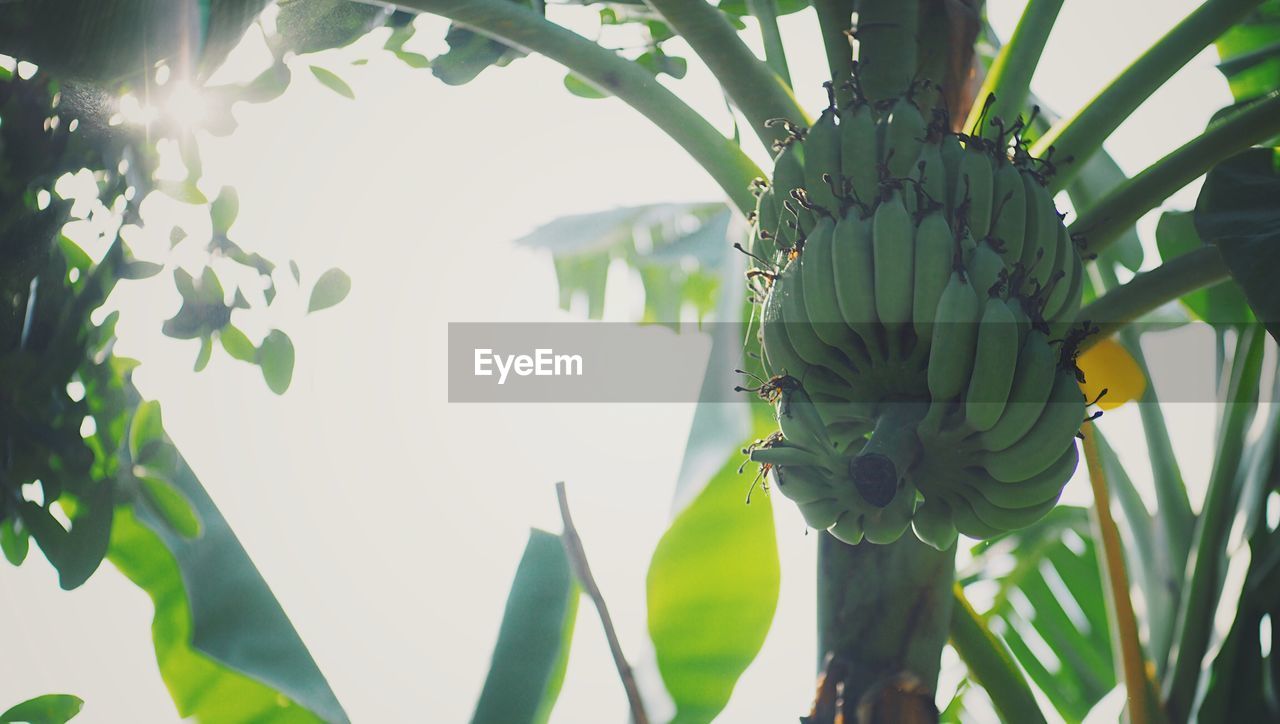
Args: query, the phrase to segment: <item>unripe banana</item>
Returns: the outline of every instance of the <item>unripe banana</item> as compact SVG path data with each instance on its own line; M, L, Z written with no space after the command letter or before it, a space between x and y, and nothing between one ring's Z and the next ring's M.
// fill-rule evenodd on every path
M1033 427L1020 440L1001 452L989 452L982 456L983 467L996 479L1005 482L1015 482L1033 477L1051 466L1068 444L1074 444L1074 437L1084 420L1085 402L1072 371L1059 369L1047 404Z
M859 387L862 383L857 378L857 373L848 357L840 350L827 345L818 337L809 321L802 275L798 263L793 260L774 282L771 294L781 296L781 308L784 327L792 347L802 360L812 365L829 369L853 387Z
M1018 337L1017 322L1006 303L993 295L987 300L979 330L973 372L970 379L965 404L965 418L969 427L978 431L988 430L997 423L1006 405L1018 357Z
M847 211L834 232L832 258L835 279L840 280L836 289L841 315L848 325L857 332L873 357L884 359L884 346L880 341L879 319L877 315L874 270L874 244L871 220L862 218L855 207Z
M937 309L927 372L928 386L932 399L936 402L954 399L965 390L971 374L981 309L978 297L973 287L961 272L954 270L942 294Z
M803 143L805 160L804 169L805 186L810 201L833 218L839 218L841 205L832 190L831 183L839 183L841 176L841 157L840 132L836 124L836 113L834 108L827 108L820 116L809 131ZM825 174L831 181L824 179Z
M1034 329L1028 333L1020 351L1007 403L998 422L992 427L979 435L976 442L987 451L999 451L1004 450L1016 443L1036 422L1043 410L1053 386L1057 370L1058 355L1042 332Z
M778 221L778 215L772 187L766 187L760 194L757 200L750 251L750 266L754 269L770 269L769 264L775 259L778 250L776 245Z
M829 474L824 469L804 466L776 465L771 468L776 489L789 499L799 504L810 503L818 500L834 498L834 493L829 483Z
M982 239L989 233L992 213L993 171L990 158L977 140L971 138L960 160L957 185L953 204L955 208L962 208L962 204L967 203L967 222L975 239Z
M1063 488L1073 476L1078 464L1078 450L1076 445L1070 444L1046 470L1030 478L1013 483L1000 482L979 468L965 471L971 484L990 504L1010 509L1018 509L1039 506L1058 498Z
M956 134L946 133L939 142L940 154L945 172L946 189L950 189L952 193L945 193L943 198L939 200L945 204L948 219L952 219L955 212L956 192L960 183L960 166L965 152Z
M856 545L864 539L864 514L854 510L846 510L827 531L839 540L849 545Z
M806 234L812 226L812 213L801 205L793 196L793 191L805 188L804 153L800 143L793 141L784 146L775 157L773 173L775 198L780 217L780 224L790 230L788 236L792 244L799 235Z
M986 240L977 243L976 248L967 256L966 265L970 282L981 299L985 299L992 291L1005 267L1000 255Z
M1057 280L1045 304L1044 315L1045 320L1058 320L1068 304L1073 287L1076 283L1074 276L1078 269L1083 270L1076 263L1079 258L1065 225L1057 224L1057 240L1055 260L1057 272L1061 275Z
M927 131L927 124L922 114L908 96L902 96L894 103L887 122L885 142L885 157L890 177L895 178L905 178L911 173L919 156Z
M829 475L839 472L832 468L833 458L793 444L784 440L769 445L750 449L748 453L749 458L752 462L776 466L797 467L816 467L821 468Z
M921 445L915 432L918 423L925 412L925 404L916 402L896 402L887 404L864 448L849 463L849 475L862 499L876 508L885 508L902 497L902 481L921 454ZM911 507L907 506L908 518Z
M939 301L950 277L954 261L956 244L951 231L942 213L935 211L924 218L916 228L914 260L915 266L912 308L913 324L918 340L925 345L930 344L935 316Z
M887 506L881 509L868 512L860 519L866 540L872 544L885 545L897 541L910 526L916 495L915 487L908 481L904 481L903 487L893 501Z
M1001 256L1007 265L1011 266L1021 259L1024 236L1026 229L1026 193L1021 176L1021 172L1011 163L1002 161L995 175L994 188L994 217L991 235L998 240Z
M848 509L839 501L832 498L827 498L799 505L800 511L808 526L816 530L824 530L830 528Z
M1042 286L1048 283L1056 264L1057 235L1061 220L1058 216L1051 195L1029 174L1023 173L1023 180L1031 206L1028 211L1026 232L1022 260L1023 266L1029 270L1029 281L1039 281Z
M779 398L776 405L775 416L785 440L791 444L826 456L835 455L835 446L828 433L826 425L813 402L797 380L792 380L780 387Z
M876 135L876 126L871 107L865 103L858 103L840 112L840 125L841 173L847 181L856 201L867 206L873 204L878 192L879 177Z
M893 191L876 209L873 222L873 251L874 283L877 316L890 333L890 339L894 339L897 331L904 325L912 321L912 306L914 267L914 226L904 206L901 192Z
M1033 506L1018 508L1007 508L994 504L966 481L962 479L961 488L968 493L964 498L978 519L989 526L1002 531L1016 530L1030 525L1045 515L1056 503L1060 494L1060 490L1049 499Z
M798 258L803 278L805 308L810 322L816 335L827 345L844 352L859 370L866 370L870 365L870 360L861 340L845 322L840 310L834 273L833 252L833 237L836 224L831 218L824 217L817 222L813 231L806 240L803 251Z
M949 550L956 543L958 534L950 508L944 501L936 497L929 497L916 509L912 521L914 532L921 541L940 551Z
M912 172L919 185L919 189L926 197L926 203L932 202L944 208L948 200L946 195L947 173L941 154L941 145L936 142L927 142L921 146L920 154L916 161L915 168ZM913 202L908 204L908 210L914 213L919 213L921 209L915 204L916 194L909 194L907 198Z

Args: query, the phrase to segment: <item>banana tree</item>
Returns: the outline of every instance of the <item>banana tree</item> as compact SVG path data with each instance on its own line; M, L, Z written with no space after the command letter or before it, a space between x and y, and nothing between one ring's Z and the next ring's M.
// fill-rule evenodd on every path
M680 145L724 191L725 205L666 204L549 226L523 242L552 250L563 299L585 290L598 316L609 262L622 258L645 280L647 321L673 322L685 305L751 333L717 335L703 388L749 386L744 405L700 405L685 452L672 525L655 551L648 578L649 633L677 721L709 721L719 714L770 627L780 585L771 509L741 504L752 480L739 474L748 457L771 492L794 501L819 535L816 699L795 704L805 722L972 719L980 689L1005 721L1079 720L1119 691L1130 721L1267 720L1280 717L1271 648L1260 639L1276 611L1276 522L1263 513L1277 486L1276 413L1262 406L1267 333L1278 334L1280 297L1266 275L1280 260L1275 136L1280 133L1280 9L1274 1L1207 0L1079 109L1061 117L1032 98L1028 86L1063 2L1031 0L1009 39L990 33L977 0L662 0L593 2L602 24L627 26L645 37L642 47L618 53L555 22L559 7L536 0L403 0L395 9L336 0L290 0L262 27L276 62L243 87L205 88L213 129L231 130L233 100L269 101L289 80L285 56L342 45L380 25L394 28L383 49L453 85L534 52L565 65L568 92L623 100ZM67 210L24 191L50 185L62 167L21 175L13 219L53 219L39 237L50 244L7 280L12 359L59 358L47 382L57 404L14 398L14 410L47 424L27 470L6 469L6 491L43 475L45 502L6 497L0 541L16 563L33 537L71 588L108 558L150 593L157 604L156 651L180 712L206 719L344 718L341 708L207 496L164 435L157 406L140 401L128 381L129 363L110 355L111 329L87 318L117 280L159 271L130 257L121 242L99 261L56 234ZM214 1L196 24L134 2L91 11L101 22L66 25L61 14L14 2L0 10L0 50L41 65L42 114L58 105L58 82L128 92L138 69L166 57L204 80L266 3ZM563 535L534 534L521 562L475 722L545 721L554 709L583 591L600 612L636 722L649 718L562 498ZM165 333L199 341L198 368L218 344L230 357L258 365L272 390L287 388L294 354L283 331L253 343L231 323L231 312L271 306L277 267L233 241L234 190L209 201L196 186L200 160L181 129L173 129L189 173L185 182L154 184L150 143L126 141L135 175L118 179L119 138L92 149L111 203L129 185L208 205L215 233L206 251L270 282L265 299L249 299L214 273L174 276L185 303ZM1222 382L1216 458L1203 507L1191 506L1141 344L1176 299L1180 315L1214 326ZM1235 101L1204 132L1129 179L1101 147L1133 111L1203 49L1216 44ZM744 128L768 150L767 169L660 82L688 69L671 40L681 39L715 77ZM794 93L777 17L813 8L827 62L826 107L801 108ZM1090 418L1133 397L1138 403L1157 504L1153 511ZM1183 186L1208 175L1194 212L1165 214L1157 231L1160 259L1146 259L1133 224ZM405 49L417 12L449 18L448 51L431 59ZM244 572L238 584L272 625L253 629L249 608L199 584L208 564ZM98 430L85 444L63 433L80 401L61 399L70 378L81 380ZM970 673L950 700L938 695L940 659L949 640ZM1088 510L1056 504L1082 457L1096 501ZM349 282L335 270L311 291L313 310L342 299ZM266 630L277 648L254 658L235 644ZM353 92L334 72L312 64L314 77L344 96ZM1242 578L1225 572L1245 544L1251 553ZM57 498L73 523L67 531L48 510ZM236 697L202 697L213 681ZM1234 622L1222 636L1209 625L1217 616ZM1065 192L1074 215L1057 212Z

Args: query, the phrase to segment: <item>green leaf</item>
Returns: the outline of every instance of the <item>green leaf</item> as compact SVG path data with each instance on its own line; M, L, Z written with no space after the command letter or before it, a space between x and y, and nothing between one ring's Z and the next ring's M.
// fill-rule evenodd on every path
M650 565L646 583L649 632L654 645L659 670L676 707L675 723L711 722L725 706L739 677L757 654L770 627L776 607L780 575L771 508L767 500L748 505L744 501L751 480L739 474L740 455L735 451L701 493L680 513L658 543Z
M203 526L203 534L194 540L182 537L154 512L144 507L118 509L109 551L109 560L150 596L154 605L152 633L161 674L180 715L202 721L308 721L345 722L347 717L290 622L230 528L183 459L179 455L171 481L178 492L190 501Z
M351 99L355 98L354 92L348 84L333 72L319 66L311 65L309 67L312 73L319 82L341 96Z
M219 236L226 235L238 216L239 203L237 191L232 186L223 186L217 197L212 203L210 209L210 217L214 234Z
M244 333L233 325L228 324L219 331L219 339L224 349L228 355L237 360L253 363L257 362L257 349Z
M16 519L11 517L0 523L0 548L3 552L6 559L13 565L21 565L29 551L29 534L25 529L19 530Z
M1087 160L1076 177L1066 188L1077 216L1082 214L1116 187L1128 179L1117 163L1104 150L1099 150ZM1100 260L1123 266L1131 271L1136 271L1141 267L1144 255L1142 245L1135 228L1131 227L1121 234L1100 256Z
M170 247L172 248L179 244L182 241L187 238L188 234L185 229L178 226L171 227L170 236Z
M289 266L291 274L294 278L295 282L300 283L300 270L298 264L293 260L289 260Z
M1183 296L1180 301L1196 318L1210 323L1233 326L1253 321L1253 315L1239 287L1232 284L1219 284L1194 291ZM1162 213L1157 225L1156 238L1162 260L1170 260L1204 245L1195 227L1193 212L1179 212Z
M295 355L294 348L290 339L285 333L279 330L272 330L264 339L257 351L257 360L269 389L278 394L283 394L289 387L293 371Z
M276 21L276 28L285 48L301 54L346 46L375 28L382 25L389 14L383 7L344 0L281 0Z
M196 373L204 370L211 358L212 350L212 337L207 335L200 338L200 347L193 369Z
M445 36L445 41L449 47L448 51L434 58L430 63L432 74L447 85L463 85L473 80L481 72L491 66L501 67L526 54L522 51L457 24L451 24ZM541 14L546 8L543 0L510 0L517 4L534 8Z
M131 259L122 265L120 271L120 279L138 280L151 277L162 271L164 267L162 264L141 260Z
M183 203L194 205L203 205L208 203L208 199L192 181L161 181L156 184L156 189L173 199Z
M1255 148L1238 154L1214 167L1207 176L1197 202L1194 221L1201 238L1217 245L1232 275L1240 285L1256 316L1276 339L1280 339L1280 285L1275 283L1275 270L1280 268L1280 205L1275 202L1280 196L1280 156L1275 149Z
M0 715L0 724L27 722L31 724L63 724L78 715L83 707L84 701L77 696L66 694L46 694L15 705Z
M322 310L337 305L348 295L351 287L351 278L343 271L336 267L328 270L321 275L312 289L308 306L308 313Z
M511 588L489 670L471 724L543 724L548 720L563 683L578 608L579 594L560 536L534 529L531 533Z
M140 489L146 501L155 511L160 519L170 526L173 531L185 538L195 538L201 534L201 523L189 500L167 480L154 476L139 477Z
M130 456L135 459L140 458L148 445L165 440L160 402L153 400L141 402L136 408L130 424L128 441Z
M1280 87L1280 1L1270 0L1258 6L1246 19L1223 34L1215 43L1221 61L1218 67L1228 81L1233 96L1239 101L1250 100Z
M610 95L602 91L586 80L574 73L570 72L565 77L563 83L565 88L571 93L576 96L589 99L603 99Z

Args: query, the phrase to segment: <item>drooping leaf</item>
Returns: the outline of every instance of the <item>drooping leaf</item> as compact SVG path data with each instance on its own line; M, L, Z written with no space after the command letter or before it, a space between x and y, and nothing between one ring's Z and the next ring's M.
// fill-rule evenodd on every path
M13 565L21 565L25 559L29 549L29 533L24 529L18 528L16 519L11 517L0 523L0 547L6 559Z
M432 59L430 66L433 75L447 85L462 85L472 81L484 70L491 66L501 67L524 55L524 52L462 26L451 24L444 38L449 47L448 51ZM513 2L533 9L541 15L545 9L545 0L510 0Z
M1199 289L1184 295L1180 299L1181 303L1200 320L1216 324L1235 325L1248 323L1253 320L1253 315L1239 286L1232 284L1217 284L1210 287ZM1193 212L1170 211L1161 215L1157 225L1156 238L1161 258L1167 261L1201 247L1203 243L1195 226Z
M244 333L233 325L228 324L219 331L219 339L224 349L228 355L237 360L254 363L257 357L257 349Z
M179 456L170 483L189 501L203 525L202 536L185 539L149 509L118 509L109 551L109 560L150 596L155 607L152 630L159 668L180 716L206 721L347 721L347 717L290 622L230 528L189 467Z
M30 724L63 724L79 714L84 704L83 700L76 696L67 694L47 694L19 703L0 714L0 724L26 722Z
M313 287L308 305L308 313L325 309L337 305L348 295L351 287L351 278L343 271L336 267L328 270L322 274Z
M1215 43L1220 60L1219 69L1228 80L1232 95L1239 101L1250 100L1280 87L1280 1L1269 0L1260 5L1243 21L1227 31Z
M269 389L278 394L283 394L289 387L293 371L295 355L292 343L288 335L279 330L272 330L264 339L257 351L257 360Z
M158 518L164 521L175 532L185 538L194 538L199 536L201 531L201 523L189 500L168 481L156 476L145 476L138 479L141 491L147 503L154 509Z
M194 372L200 372L206 367L211 358L212 350L212 340L211 336L201 336L200 347L193 368Z
M302 54L346 46L371 30L382 25L390 15L390 8L345 0L280 0L276 23L276 29L286 48L296 53Z
M677 709L673 723L711 722L726 705L739 677L758 653L773 620L779 589L779 570L772 511L766 499L745 504L750 477L739 474L740 456L735 450L699 495L679 513L655 549L646 582L649 633L654 645L658 668Z
M563 683L580 597L560 536L533 529L512 583L489 671L472 719L472 724L544 724L548 719Z
M226 235L236 219L239 209L238 194L232 186L223 186L218 195L211 204L210 215L214 235Z
M1280 285L1275 283L1274 269L1280 268L1280 205L1275 202L1280 196L1280 156L1274 148L1254 148L1236 155L1214 167L1207 176L1196 205L1195 225L1202 239L1218 245L1232 275L1240 285L1255 315L1275 338L1280 339Z
M341 77L329 70L319 66L311 65L310 70L316 79L322 84L339 95L349 99L354 99L355 95L353 90Z

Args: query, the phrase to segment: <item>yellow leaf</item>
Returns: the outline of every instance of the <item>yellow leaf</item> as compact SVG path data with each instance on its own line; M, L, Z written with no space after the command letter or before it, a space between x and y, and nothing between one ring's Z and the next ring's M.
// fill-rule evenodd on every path
M1139 399L1145 391L1147 381L1136 361L1123 346L1111 339L1106 339L1099 342L1079 356L1077 363L1084 374L1085 382L1080 387L1087 400L1092 401L1105 389L1107 393L1097 404L1104 410L1114 409L1129 401Z

